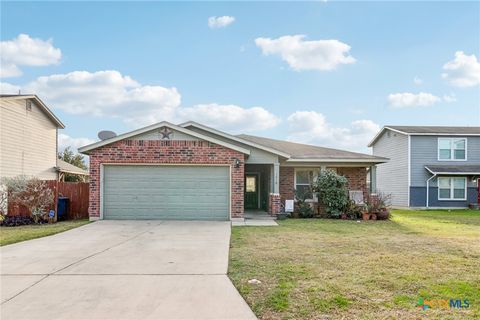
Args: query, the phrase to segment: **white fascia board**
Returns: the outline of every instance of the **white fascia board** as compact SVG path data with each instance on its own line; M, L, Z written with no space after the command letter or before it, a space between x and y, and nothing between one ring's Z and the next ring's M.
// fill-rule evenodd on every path
M248 149L242 148L232 144L224 142L220 140L200 134L182 127L164 121L159 123L155 124L119 135L115 137L101 141L79 148L78 151L81 153L86 153L91 150L119 141L157 129L163 127L168 127L171 129L199 138L199 139L211 142L228 148L245 154L250 155L250 151Z
M411 133L408 135L417 136L458 136L462 137L475 136L480 136L480 132L479 134L471 133L431 133Z
M288 159L292 156L290 154L274 149L240 138L218 130L208 127L193 121L189 121L178 125L184 127L192 126L212 133L234 141L260 149L283 157Z
M347 163L384 163L389 161L389 159L384 158L383 160L382 158L376 159L345 159L337 158L339 159L323 158L313 158L309 159L290 159L285 162L296 163L311 162L332 163L342 162Z
M431 170L431 169L426 166L425 165L425 169L431 173L431 174L436 175L458 175L462 176L469 175L480 175L480 172L435 172Z

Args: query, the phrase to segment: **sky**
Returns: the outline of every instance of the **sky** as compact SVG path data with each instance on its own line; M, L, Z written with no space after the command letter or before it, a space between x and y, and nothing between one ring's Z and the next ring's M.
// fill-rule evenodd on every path
M75 148L96 141L99 130L112 130L120 134L163 120L175 123L193 120L233 134L243 133L368 153L367 144L383 125L441 125L480 126L480 2L470 2L213 2L9 2L1 1L0 88L3 93L33 93L38 95L67 126L59 132L60 147L71 146Z

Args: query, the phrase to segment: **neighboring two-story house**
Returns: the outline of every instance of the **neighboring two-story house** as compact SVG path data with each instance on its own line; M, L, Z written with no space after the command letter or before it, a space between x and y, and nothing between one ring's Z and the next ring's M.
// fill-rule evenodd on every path
M58 129L64 129L64 125L36 95L0 95L0 177L11 177L20 175L33 176L43 180L58 180L60 168L57 162L57 143Z
M376 183L372 183L376 192L391 194L392 198L392 205L396 207L418 207L447 208L466 207L470 204L479 202L480 152L480 127L409 126L384 126L368 145L373 148L373 156L387 157L391 161L378 165L375 169L372 176Z

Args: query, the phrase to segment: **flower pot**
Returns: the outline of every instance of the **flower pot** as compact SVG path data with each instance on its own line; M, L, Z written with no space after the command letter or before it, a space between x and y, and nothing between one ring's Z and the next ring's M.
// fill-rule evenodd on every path
M363 220L369 220L370 218L370 214L367 212L363 212L362 215Z
M277 216L277 220L285 220L287 217L287 213L279 213L275 216Z
M384 220L388 219L389 215L389 211L386 209L382 210L377 213L377 219L380 220Z
M371 220L377 220L377 214L376 213L372 213L371 216Z

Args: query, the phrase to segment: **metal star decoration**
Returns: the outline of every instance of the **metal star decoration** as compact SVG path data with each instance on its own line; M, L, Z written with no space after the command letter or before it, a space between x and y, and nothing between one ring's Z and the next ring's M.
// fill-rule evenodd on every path
M170 139L170 135L174 132L166 127L164 127L160 130L161 138L162 139L170 140L168 139Z

